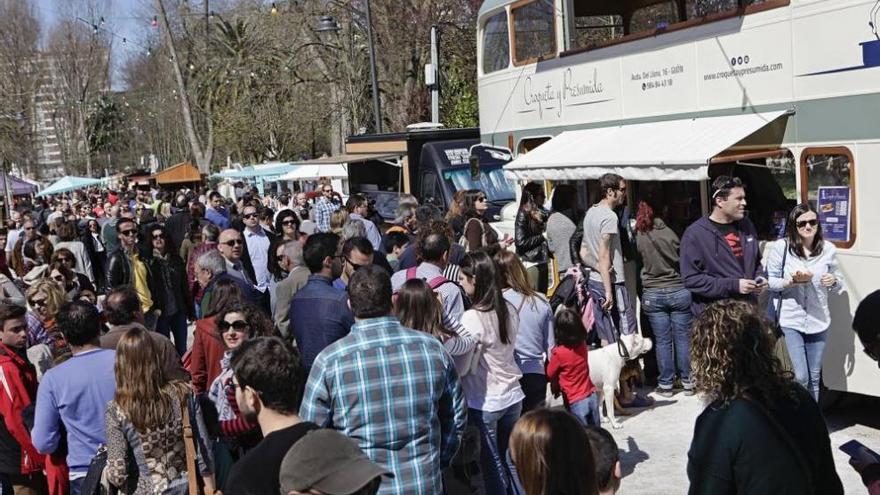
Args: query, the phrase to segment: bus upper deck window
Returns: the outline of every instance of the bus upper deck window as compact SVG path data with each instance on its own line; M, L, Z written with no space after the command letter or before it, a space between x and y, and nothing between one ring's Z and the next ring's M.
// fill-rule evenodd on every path
M554 56L556 52L555 25L554 6L552 1L544 0L537 0L511 9L514 31L514 62L525 63L548 57Z
M504 10L488 18L483 27L482 58L482 72L486 74L507 68L510 62L510 50L507 13Z

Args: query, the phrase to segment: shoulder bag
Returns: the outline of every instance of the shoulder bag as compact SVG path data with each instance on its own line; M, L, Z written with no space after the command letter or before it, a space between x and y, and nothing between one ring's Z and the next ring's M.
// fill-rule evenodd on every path
M188 483L188 491L189 495L199 495L199 491L198 474L196 464L196 454L193 431L190 418L189 396L181 398L181 402L183 427L183 433L185 448Z
M774 347L774 354L780 360L783 370L789 372L793 372L793 366L787 346L784 334L780 325L781 310L783 297L783 293L780 291L775 306L775 310L773 326L773 333L775 338ZM781 278L784 279L785 267L788 251L788 246L787 241L784 241L784 251L781 270Z

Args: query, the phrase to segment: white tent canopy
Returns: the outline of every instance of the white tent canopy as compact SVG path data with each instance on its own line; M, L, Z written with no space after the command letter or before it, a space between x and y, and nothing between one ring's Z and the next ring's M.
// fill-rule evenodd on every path
M774 112L688 119L566 131L504 166L506 177L519 180L575 180L596 179L607 173L616 173L628 180L679 180L696 181L708 179L708 166L712 159L778 119L790 115L790 111Z
M290 172L274 180L281 181L313 180L319 177L336 178L344 178L348 177L346 164L312 164L310 165L298 165Z

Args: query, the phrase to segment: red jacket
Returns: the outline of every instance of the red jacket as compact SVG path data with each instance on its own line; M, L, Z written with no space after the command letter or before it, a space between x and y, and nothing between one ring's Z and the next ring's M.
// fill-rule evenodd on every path
M558 345L553 348L546 371L548 379L552 382L558 380L559 386L568 404L572 404L588 397L597 390L589 376L588 353L587 344L583 342L574 347L569 347L562 345Z
M193 389L197 393L205 393L215 379L222 371L220 363L226 350L225 345L217 331L214 317L197 320L194 333L194 338L192 346L190 371Z
M35 368L25 359L4 344L0 343L0 399L0 411L6 430L21 449L20 462L20 474L26 475L32 473L42 471L46 458L36 450L32 443L29 431L25 425L23 416L24 410L36 399L37 385Z

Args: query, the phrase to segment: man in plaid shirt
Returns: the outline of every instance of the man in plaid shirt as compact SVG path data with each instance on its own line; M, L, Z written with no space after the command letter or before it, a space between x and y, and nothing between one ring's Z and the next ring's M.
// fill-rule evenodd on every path
M382 483L379 494L441 494L443 490L441 469L447 465L458 448L467 420L467 406L454 364L438 339L427 334L402 327L396 319L390 316L392 291L389 275L380 267L364 266L353 274L348 287L350 305L357 321L350 334L327 347L318 356L310 372L300 413L303 420L337 430L355 440L372 461L389 469L395 475L391 483Z
M332 201L333 195L333 188L331 184L324 184L322 187L322 197L315 203L315 220L319 232L330 232L330 220L332 213L338 210L340 206Z

